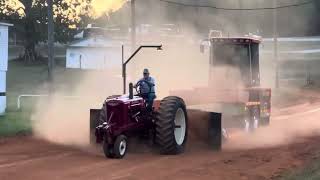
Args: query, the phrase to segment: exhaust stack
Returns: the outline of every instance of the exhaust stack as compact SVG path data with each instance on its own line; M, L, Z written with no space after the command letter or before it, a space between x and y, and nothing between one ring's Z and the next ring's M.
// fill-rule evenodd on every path
M133 99L133 84L131 83L129 83L129 99Z

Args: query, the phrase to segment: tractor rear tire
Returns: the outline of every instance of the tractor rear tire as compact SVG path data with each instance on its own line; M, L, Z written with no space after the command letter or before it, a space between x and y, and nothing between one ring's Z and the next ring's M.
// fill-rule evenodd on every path
M188 130L188 119L185 102L180 97L170 96L165 98L160 102L160 106L156 116L155 129L155 143L159 146L161 154L173 155L182 153L184 151L187 140Z

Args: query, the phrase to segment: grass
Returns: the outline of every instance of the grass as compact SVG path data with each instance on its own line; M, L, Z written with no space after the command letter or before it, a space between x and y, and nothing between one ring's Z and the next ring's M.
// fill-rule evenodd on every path
M35 93L40 85L45 81L46 75L45 65L40 64L33 66L24 65L22 62L16 61L10 61L8 70L7 75L7 108L5 116L0 116L0 136L11 136L19 134L27 134L32 132L30 119L34 102L30 101L31 100L25 101L22 103L23 111L18 111L16 103L18 96L23 93Z
M11 111L13 112L8 111L5 116L1 116L0 119L0 136L3 137L22 134L27 134L31 133L31 126L30 117L31 113L29 112L17 112Z
M18 111L16 103L18 95L25 93L35 93L40 85L45 81L46 75L45 65L40 64L32 66L30 65L25 65L21 62L17 61L9 61L9 66L7 74L7 108L5 116L0 116L0 136L13 136L13 135L30 133L32 131L30 118L34 102L26 101L22 104L23 111Z
M294 171L286 172L280 180L319 180L320 178L320 159L318 158L316 159L302 169L298 170L299 171Z
M49 88L47 80L48 79L47 62L42 62L34 64L26 64L20 61L13 60L8 63L7 82L7 108L5 116L0 116L0 136L13 136L20 133L31 132L31 122L30 118L38 99L36 98L23 98L21 106L21 110L17 110L17 99L20 94L48 94ZM53 88L68 95L77 96L77 94L72 94L83 76L87 73L95 74L98 76L102 76L99 71L86 71L74 69L65 69L65 59L61 58L57 59L54 74Z
M47 66L45 62L31 65L25 64L22 62L13 60L9 61L9 65L7 75L7 108L5 116L0 116L0 136L12 136L18 134L23 134L31 132L31 122L30 118L35 104L37 99L28 98L24 98L21 105L21 110L17 110L17 99L20 94L48 94L48 88L46 88L47 78ZM55 72L55 83L60 85L66 85L68 89L73 87L72 86L75 82L77 76L81 76L78 71L66 70L65 71L64 64L60 62L63 60L58 60Z

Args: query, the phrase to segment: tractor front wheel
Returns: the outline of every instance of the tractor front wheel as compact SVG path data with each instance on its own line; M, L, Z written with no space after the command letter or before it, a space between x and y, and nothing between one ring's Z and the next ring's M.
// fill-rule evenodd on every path
M187 141L188 127L188 118L185 104L182 98L171 96L165 98L161 101L156 120L155 125L156 126L155 139L156 144L160 146L160 152L163 154L178 154L183 152Z
M115 157L115 158L122 159L126 154L128 145L127 141L127 137L125 135L121 135L117 137L115 142L114 145L113 150Z
M106 139L104 139L103 144L103 149L104 153L107 158L114 158L121 159L126 155L128 143L127 142L127 137L124 135L119 135L116 139L114 143L115 144L109 144Z
M110 158L114 158L115 156L114 152L113 151L113 145L108 143L106 139L104 140L103 141L103 149L105 156L105 157Z

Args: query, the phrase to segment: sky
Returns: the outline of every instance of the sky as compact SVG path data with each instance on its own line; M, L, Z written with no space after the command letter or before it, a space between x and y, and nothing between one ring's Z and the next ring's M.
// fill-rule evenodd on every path
M93 9L92 16L94 17L98 17L102 15L109 13L107 12L112 12L116 11L122 7L128 0L92 0L91 4ZM6 0L6 4L7 3L12 7L16 9L17 9L24 6L18 1L20 0ZM23 14L23 11L21 11L20 14ZM73 1L71 0L64 0L67 1Z
M100 16L106 13L107 12L112 12L116 11L122 7L127 0L92 0L92 6L95 12L94 11L94 16Z

